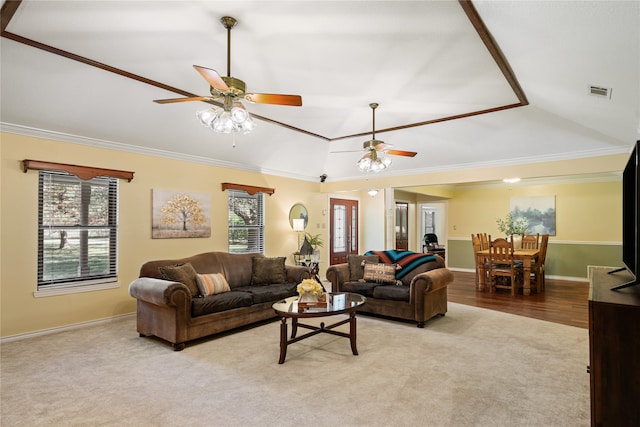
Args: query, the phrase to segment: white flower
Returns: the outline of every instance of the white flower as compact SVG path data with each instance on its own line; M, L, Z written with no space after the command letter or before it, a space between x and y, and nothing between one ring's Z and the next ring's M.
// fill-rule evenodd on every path
M306 294L321 295L323 292L322 286L314 279L304 279L297 287L297 292L301 295Z

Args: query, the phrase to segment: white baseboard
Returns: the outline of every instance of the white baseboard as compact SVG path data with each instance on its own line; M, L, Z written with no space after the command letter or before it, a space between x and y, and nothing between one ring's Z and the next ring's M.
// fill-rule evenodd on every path
M545 277L549 279L556 280L583 282L588 283L588 278L586 277L561 276L553 275L546 275ZM448 267L450 271L466 272L475 274L475 269L454 268Z
M8 342L20 340L65 331L82 328L93 325L111 322L112 321L121 319L127 317L136 316L135 312L126 314L95 320L68 325L24 333L0 338L0 344Z

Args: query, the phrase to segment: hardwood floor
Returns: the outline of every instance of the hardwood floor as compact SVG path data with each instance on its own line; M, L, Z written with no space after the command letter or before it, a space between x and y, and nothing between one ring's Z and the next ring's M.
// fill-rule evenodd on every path
M520 295L512 296L508 290L499 290L493 293L475 290L475 273L454 272L455 280L448 287L448 300L452 302L484 308L587 329L588 325L588 300L589 284L586 280L582 282L555 280L547 279L545 291L527 296Z

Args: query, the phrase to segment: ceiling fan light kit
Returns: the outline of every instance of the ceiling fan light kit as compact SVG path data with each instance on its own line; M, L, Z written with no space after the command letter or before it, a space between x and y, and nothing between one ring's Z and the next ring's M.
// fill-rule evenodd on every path
M259 93L246 93L246 85L244 81L231 76L230 69L231 29L236 26L237 21L234 17L224 16L219 20L227 30L227 76L221 76L215 70L195 65L193 66L210 85L210 96L200 96L185 98L178 98L155 100L154 102L161 104L191 101L203 101L211 103L222 102L223 107L215 106L197 112L196 116L202 125L219 133L227 134L232 133L249 133L255 128L256 124L240 100L244 100L254 103L271 104L293 106L302 106L302 98L298 95L269 94Z
M368 104L372 110L372 139L364 142L362 147L367 151L357 163L357 166L360 171L367 173L372 172L376 173L386 169L391 165L392 160L387 154L397 155L409 157L413 157L418 153L399 150L388 150L391 146L380 140L375 140L375 110L379 104L375 103Z
M234 102L230 108L213 107L199 111L195 114L202 125L213 130L218 133L222 133L227 134L233 132L249 133L255 128L256 124L244 106L239 102Z
M377 152L373 147L370 152L364 155L357 163L359 170L366 173L371 172L379 172L389 167L392 163L392 159L382 153Z

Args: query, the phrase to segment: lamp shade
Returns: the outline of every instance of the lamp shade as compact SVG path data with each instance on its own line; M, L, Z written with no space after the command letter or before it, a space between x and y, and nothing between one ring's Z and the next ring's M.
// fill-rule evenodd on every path
M222 108L217 106L196 112L196 116L202 125L211 129L218 133L228 134L234 132L241 132L245 134L250 132L257 126L243 105L239 101Z
M304 219L294 219L292 220L293 224L293 230L297 232L301 232L304 231Z

